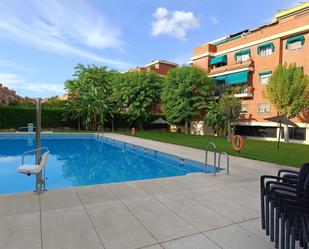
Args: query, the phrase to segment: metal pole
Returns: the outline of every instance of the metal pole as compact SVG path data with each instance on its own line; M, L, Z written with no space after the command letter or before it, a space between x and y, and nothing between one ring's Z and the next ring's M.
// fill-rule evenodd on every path
M39 97L36 101L36 163L37 165L40 164L40 160L41 160L40 156L41 140L41 100ZM42 172L41 172L37 174L36 175L36 193L39 194L41 193L42 187Z
M280 126L279 124L279 132L277 145L277 149L279 149L280 140L281 134L281 124L282 126L281 122L279 122Z

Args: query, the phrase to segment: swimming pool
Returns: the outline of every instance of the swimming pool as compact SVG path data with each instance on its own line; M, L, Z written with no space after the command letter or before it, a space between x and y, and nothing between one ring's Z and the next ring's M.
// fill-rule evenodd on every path
M108 183L176 176L180 176L192 172L213 172L214 168L211 166L205 167L201 163L181 158L168 154L137 146L94 134L42 134L42 147L46 147L50 149L50 154L46 170L47 184L47 189L53 189L74 186L79 186ZM35 148L35 137L31 134L6 134L0 136L0 194L33 191L35 182L34 176L27 177L27 176L17 173L17 168L21 163L21 156L23 152ZM25 163L33 163L35 156L26 157Z

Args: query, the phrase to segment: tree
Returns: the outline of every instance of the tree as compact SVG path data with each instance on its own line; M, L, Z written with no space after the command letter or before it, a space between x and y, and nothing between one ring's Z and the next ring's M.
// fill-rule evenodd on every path
M45 109L60 109L64 107L65 103L65 101L60 99L56 96L57 97L53 97L46 99L48 100L42 103L42 108Z
M162 78L158 74L151 72L128 72L126 73L117 75L114 79L113 84L113 100L115 103L118 110L119 111L128 115L130 122L137 121L141 130L143 129L142 123L147 119L150 113L150 108L152 104L159 101L162 88Z
M285 115L289 118L294 118L302 111L309 106L309 80L308 76L304 75L302 68L297 66L295 64L285 65L279 65L273 73L267 85L265 95L275 107L280 115ZM284 134L285 142L289 141L288 125L284 125Z
M207 99L211 94L214 84L212 79L208 78L206 72L194 66L183 66L170 70L165 78L162 96L162 100L166 111L166 117L169 122L177 124L184 123L187 135L189 132L189 124L193 117L198 117L206 109L207 103Z
M112 78L115 73L114 71L108 71L106 67L100 67L92 65L90 66L86 66L79 64L75 68L75 72L73 75L73 79L66 81L65 85L70 97L65 106L65 118L69 118L75 120L77 120L85 125L86 129L97 130L98 125L103 125L104 123L111 114L113 106L111 98L111 84Z
M241 100L238 98L234 97L234 95L223 95L219 102L219 108L221 113L226 117L228 129L228 142L232 141L231 140L232 130L232 123L238 121L240 114L242 106L241 104Z
M209 101L207 107L207 113L204 120L206 125L210 127L215 130L216 134L220 133L226 126L226 122L227 122L226 118L222 112L220 111L220 107L218 102L215 100L213 99Z
M32 101L34 102L30 101L14 100L12 101L7 105L11 107L26 108L35 108L36 105L34 101Z

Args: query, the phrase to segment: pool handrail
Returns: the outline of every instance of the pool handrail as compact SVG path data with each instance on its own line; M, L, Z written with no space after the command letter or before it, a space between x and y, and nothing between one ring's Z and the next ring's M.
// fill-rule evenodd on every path
M216 150L216 146L214 142L211 141L207 143L205 150L205 170L206 172L206 168L208 165L208 147L211 145L213 147L214 157L214 175L216 175L217 168L216 163L216 156L217 158L216 153L217 153Z
M227 175L229 175L229 170L230 166L229 168L230 164L230 159L228 153L224 152L220 152L218 158L218 168L220 171L221 161L221 156L224 155L225 155L227 164L226 169Z
M41 147L41 148L30 150L23 152L22 157L22 164L24 164L24 160L25 156L34 152L40 151L42 150L46 150L44 151L49 153L49 149L46 147Z

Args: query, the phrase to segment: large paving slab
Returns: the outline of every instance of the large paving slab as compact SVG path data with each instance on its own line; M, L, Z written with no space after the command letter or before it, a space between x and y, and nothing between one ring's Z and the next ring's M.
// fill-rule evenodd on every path
M42 212L42 237L43 241L44 249L50 249L54 248L69 249L73 248L78 249L85 249L83 248L92 249L100 249L104 248L100 240L97 235L95 230L90 221L83 207L79 206L80 207L74 207L59 209L54 209L47 211Z
M6 216L0 218L0 248L7 249L25 249L23 248L39 249L41 248L41 244L40 221L40 216L39 212L28 213L15 215Z
M227 249L249 249L247 248L254 249L269 249L274 248L272 244L250 233L246 230L242 229L240 226L236 225L231 225L233 226L228 226L224 228L219 229L208 232L204 234L216 243L222 248Z
M80 187L76 187L58 190L51 190L39 196L31 193L0 195L0 248L11 249L27 248L40 249L85 249L177 249L188 248L197 249L201 248L214 249L274 249L273 245L260 227L259 194L259 176L265 174L275 174L282 166L241 158L231 157L231 175L225 175L225 171L221 171L217 176L201 173L188 174L184 176ZM151 148L201 162L204 162L204 151L195 149L116 134L106 134L106 136L138 145Z
M220 247L213 242L208 238L202 234L196 234L198 235L194 235L178 239L167 242L162 244L165 249L186 249L190 248L195 249L206 249L204 248L211 249L220 249Z
M151 198L145 198L130 200L126 201L126 205L134 214L145 226L153 235L157 240L161 242L197 233L198 232L193 226L177 215L169 209L156 199L149 197Z
M11 215L28 213L33 212L39 212L39 196L32 193L17 193L19 194L14 194L0 195L0 218L4 216Z
M157 243L157 241L153 237L128 209L124 207L120 201L107 202L109 203L95 204L87 205L86 208L93 223L96 229L106 248L111 249L119 249L124 248L131 249L143 247Z

